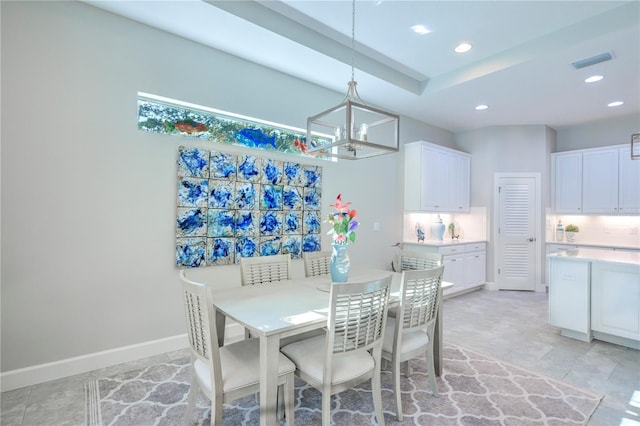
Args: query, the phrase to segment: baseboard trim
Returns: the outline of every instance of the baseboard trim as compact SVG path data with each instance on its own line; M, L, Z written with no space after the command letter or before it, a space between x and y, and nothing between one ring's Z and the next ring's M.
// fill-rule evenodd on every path
M89 354L57 361L4 372L0 374L0 391L4 392L88 372L115 365L186 348L188 345L187 334L183 334L174 336ZM236 323L232 323L227 326L225 333L225 340L233 340L244 334L242 327Z

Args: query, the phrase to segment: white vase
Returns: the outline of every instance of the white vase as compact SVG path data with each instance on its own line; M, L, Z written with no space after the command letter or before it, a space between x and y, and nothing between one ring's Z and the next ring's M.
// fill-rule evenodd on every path
M569 242L576 242L577 232L575 232L565 231L566 241Z

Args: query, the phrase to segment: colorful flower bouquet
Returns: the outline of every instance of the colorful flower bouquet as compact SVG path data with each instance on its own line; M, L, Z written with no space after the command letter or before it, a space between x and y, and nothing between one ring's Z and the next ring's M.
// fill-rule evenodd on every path
M348 209L352 202L342 203L341 193L336 197L336 203L330 206L337 210L329 215L326 222L330 223L332 227L328 233L332 238L334 244L348 244L348 242L354 243L356 235L355 232L359 224L355 219L356 213L356 209Z

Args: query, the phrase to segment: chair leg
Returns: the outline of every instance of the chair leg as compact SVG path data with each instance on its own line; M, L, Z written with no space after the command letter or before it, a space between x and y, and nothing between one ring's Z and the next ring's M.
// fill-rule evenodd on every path
M374 373L371 380L372 382L372 392L374 408L378 425L383 426L385 425L384 417L382 407L381 388L380 365L379 361L375 367Z
M392 362L392 371L393 387L395 399L396 407L396 415L398 421L403 421L403 415L401 401L401 393L400 382L401 368L402 364L397 360L396 361L395 356Z
M402 364L402 369L404 372L404 376L407 378L409 378L411 374L411 370L410 368L409 361L404 361Z
M331 393L328 389L322 392L322 426L331 426Z
M429 381L432 389L433 395L437 397L439 395L437 387L435 371L434 362L433 348L432 343L429 346L429 348L425 354L426 362L428 370Z
M186 411L183 420L183 425L186 426L192 424L193 409L194 409L199 387L196 377L195 372L192 366L191 380L188 398L188 403Z
M294 374L290 373L287 377L286 382L284 386L284 396L285 412L286 422L288 426L294 426L295 414L295 407L294 384Z

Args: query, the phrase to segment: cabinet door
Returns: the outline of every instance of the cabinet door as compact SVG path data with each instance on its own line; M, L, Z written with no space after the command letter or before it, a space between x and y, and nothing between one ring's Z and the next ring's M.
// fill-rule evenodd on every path
M600 262L593 262L592 267L591 292L591 308L592 312L591 325L592 330L635 340L640 340L640 269L635 265L612 264Z
M618 148L599 151L583 153L583 182L582 193L583 213L609 214L618 212Z
M590 307L589 262L574 261L558 259L551 257L549 261L549 322L553 325L569 330L578 332L586 335L590 334Z
M468 212L470 207L470 159L467 155L449 154L449 178L447 184L447 191L449 195L448 206L448 211L453 212Z
M624 214L640 214L640 161L630 159L631 152L630 148L621 148L619 151L619 179L618 212Z
M447 170L449 161L448 154L444 151L427 146L423 146L422 151L422 173L421 204L422 210L431 211L446 211L446 207L448 203L448 195L446 186L448 177Z
M554 200L555 210L557 213L582 214L582 153L574 153L572 154L557 154L553 156L555 187Z
M451 291L456 292L465 288L466 288L465 277L465 264L464 266L465 259L464 255L451 255L443 257L443 263L444 267L443 274L443 281L451 282L455 284Z
M477 252L473 252L465 254L465 282L468 287L484 284L486 281L486 252L482 251Z

